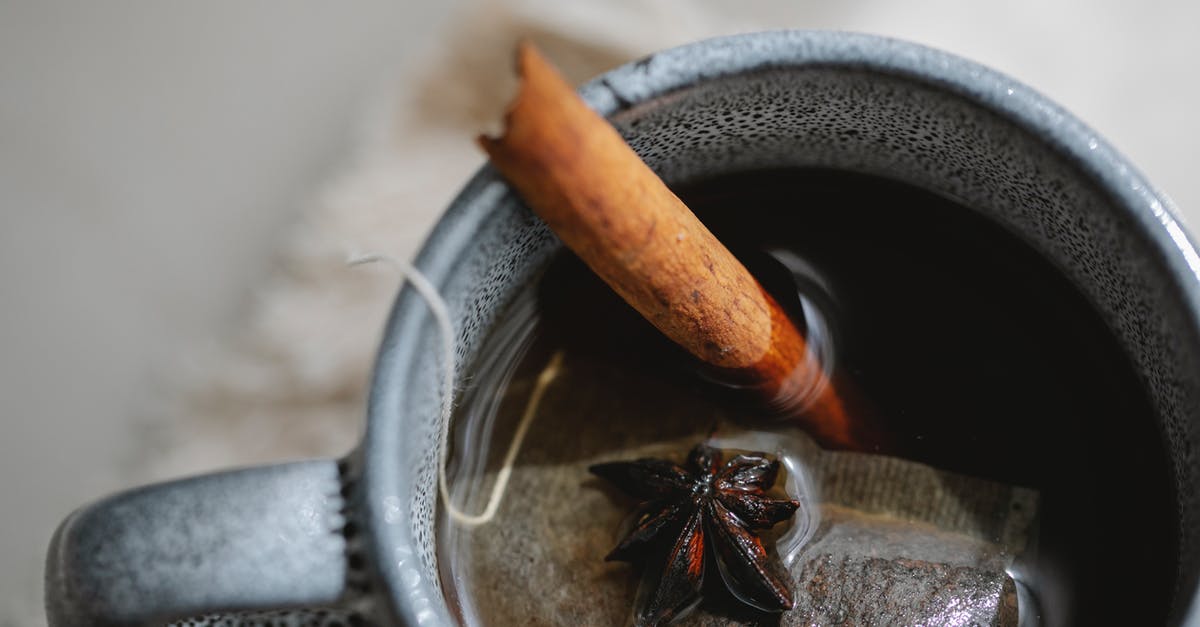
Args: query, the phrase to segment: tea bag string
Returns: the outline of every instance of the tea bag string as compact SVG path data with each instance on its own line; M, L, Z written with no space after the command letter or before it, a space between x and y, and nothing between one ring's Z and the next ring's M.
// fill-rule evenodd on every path
M560 371L562 360L562 351L556 351L538 377L502 462L483 512L473 515L462 511L455 506L450 496L447 476L449 431L453 407L453 396L457 365L453 326L446 303L434 285L417 269L409 263L393 256L381 254L351 255L346 264L353 266L382 262L389 263L401 273L419 293L429 308L439 328L443 366L442 371L440 429L438 441L438 487L448 516L461 525L471 527L486 524L494 518L505 493L515 462L529 427L537 413L544 394Z

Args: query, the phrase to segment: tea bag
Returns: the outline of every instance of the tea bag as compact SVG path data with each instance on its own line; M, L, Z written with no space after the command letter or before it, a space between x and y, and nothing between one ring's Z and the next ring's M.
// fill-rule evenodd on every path
M782 624L954 624L970 617L966 624L1016 624L1016 586L1005 573L1016 555L1026 553L1037 504L1037 492L940 470L923 464L882 455L822 450L802 434L747 432L714 439L713 446L768 451L783 441L792 454L803 459L820 502L820 525L813 537L788 564L796 582L796 607L783 619Z
M455 575L443 583L467 620L493 624L623 624L630 623L637 576L629 565L604 561L632 504L586 471L592 463L650 457L681 458L697 442L707 440L715 447L774 452L785 440L789 455L801 460L815 493L806 495L819 518L811 538L785 562L793 579L795 608L779 617L753 613L732 604L706 602L679 623L690 625L760 624L764 619L784 625L835 624L1017 624L1016 589L1005 570L1028 549L1038 496L1031 490L945 472L919 463L879 455L824 451L800 432L750 431L741 417L716 409L701 396L626 369L568 356L557 379L541 401L494 521L470 529L442 520L441 558ZM531 392L532 380L518 380L508 387L492 436L500 438ZM486 488L499 469L491 461L478 483ZM486 494L488 489L468 489L461 477L453 492ZM478 499L461 503L462 508L482 508Z

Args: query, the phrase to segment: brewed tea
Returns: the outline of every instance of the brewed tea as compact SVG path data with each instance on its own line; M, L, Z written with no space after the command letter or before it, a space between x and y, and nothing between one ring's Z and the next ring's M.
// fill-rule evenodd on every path
M1044 623L1161 623L1173 597L1177 529L1163 444L1143 384L1103 320L1054 266L1010 233L961 204L901 183L842 172L788 169L742 173L704 180L677 191L705 223L815 335L837 373L847 378L880 417L896 449L888 452L917 463L901 484L926 481L932 488L888 496L905 516L870 525L909 525L888 538L901 554L923 532L960 556L1000 595L1012 595L1005 569L1029 595L1020 611L1038 613ZM754 436L820 475L838 464L892 464L881 454L850 459L790 444L796 435L733 391L708 383L682 351L670 344L572 256L564 252L513 305L466 373L466 388L451 429L451 491L457 511L482 512L518 427L528 427L494 518L464 525L440 506L437 531L443 590L465 623L490 624L627 622L637 581L629 567L604 563L630 506L585 473L589 463L650 455L680 455L704 439ZM832 538L866 519L837 503L818 510L831 494L807 494L817 521L811 533ZM756 620L732 604L706 600L693 622ZM956 521L926 511L935 491L941 508L964 504ZM802 548L794 570L799 598L819 594L806 587ZM530 394L540 386L538 405L530 411ZM813 618L786 614L782 623Z

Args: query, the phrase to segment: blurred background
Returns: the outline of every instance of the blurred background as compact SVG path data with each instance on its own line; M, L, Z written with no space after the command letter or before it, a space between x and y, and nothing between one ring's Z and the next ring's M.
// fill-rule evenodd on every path
M1102 133L1176 201L1188 223L1200 222L1200 120L1200 40L1194 36L1200 4L1162 1L964 2L960 0L811 2L804 0L555 2L482 0L329 3L275 0L180 4L122 0L102 3L0 2L0 509L0 627L41 624L41 561L56 522L82 503L125 486L238 464L345 453L361 430L363 390L378 333L398 279L383 268L351 269L343 261L355 251L409 256L463 180L482 162L470 139L495 118L508 93L508 52L517 36L532 36L576 82L645 53L708 36L774 28L825 28L885 34L943 48L1013 75L1056 100Z

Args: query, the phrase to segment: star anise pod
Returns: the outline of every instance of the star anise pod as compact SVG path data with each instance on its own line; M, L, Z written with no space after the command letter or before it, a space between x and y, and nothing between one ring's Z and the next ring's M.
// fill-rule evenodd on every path
M726 587L738 599L761 610L779 612L793 607L789 585L780 579L756 531L762 531L790 518L800 506L799 501L771 498L766 492L776 480L780 463L760 453L738 455L723 464L723 452L700 443L690 452L686 468L665 460L651 458L593 465L589 470L641 501L641 512L632 530L605 559L632 562L645 560L650 583L639 592L636 611L638 625L662 625L699 603L707 564L715 564Z

